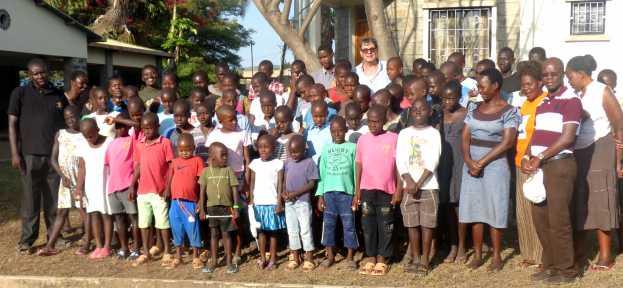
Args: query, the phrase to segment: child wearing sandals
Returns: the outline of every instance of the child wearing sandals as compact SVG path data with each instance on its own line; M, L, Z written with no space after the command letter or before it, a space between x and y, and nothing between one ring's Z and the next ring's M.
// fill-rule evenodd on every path
M408 233L412 256L412 262L406 264L404 270L424 277L430 269L429 257L434 229L437 225L437 213L439 200L436 172L441 153L441 140L439 131L428 124L428 120L431 114L431 109L425 99L419 98L413 101L411 110L413 125L402 130L399 135L396 151L396 164L398 172L404 183L404 195L401 205L404 226L408 229Z
M291 136L287 144L290 159L285 161L284 168L284 185L285 189L281 197L285 202L285 210L287 229L289 240L289 247L291 252L286 269L291 270L296 269L301 263L299 251L302 247L305 252L303 266L303 271L312 271L315 267L312 254L314 246L311 223L312 218L311 193L319 177L317 167L312 159L305 157L305 139L299 134Z
M281 198L283 187L283 161L272 157L275 144L274 138L267 134L262 136L257 140L257 145L260 158L252 161L249 166L250 174L250 194L249 203L253 206L256 221L260 222L260 227L258 232L260 256L257 263L259 269L263 269L272 270L276 268L277 237L278 232L286 228L285 219L283 212L283 205ZM266 249L267 235L270 240L270 258L268 264L266 261Z
M167 181L167 187L164 192L164 198L170 198L169 220L173 237L174 246L176 247L176 255L167 268L171 269L175 268L182 263L182 252L186 238L192 248L192 253L193 257L192 264L193 269L199 269L203 268L203 264L199 258L199 250L202 246L198 220L196 203L198 199L198 187L197 180L201 176L203 168L203 162L201 158L194 155L195 146L192 134L183 133L178 136L177 145L178 157L172 160Z
M217 262L218 236L220 232L224 249L225 259L227 267L227 273L238 273L238 263L232 263L232 242L230 233L237 230L236 221L239 215L238 211L239 205L238 181L234 171L228 165L228 151L226 146L220 142L213 142L209 148L209 166L204 168L199 179L200 188L199 215L202 220L208 218L208 222L211 232L211 261L201 270L206 273L214 273Z
M79 123L80 111L78 106L72 106L65 107L63 115L67 128L59 130L55 138L55 142L52 150L51 165L61 177L61 181L58 192L58 206L57 215L51 235L45 247L39 250L37 254L40 256L52 256L60 253L55 248L56 242L61 235L61 231L70 209L75 207L79 209L82 218L84 222L85 232L83 241L83 245L76 253L80 255L84 255L89 252L90 230L88 218L85 211L86 199L79 201L74 200L75 192L77 187L78 165L79 160L78 155L78 147L85 141L79 130Z

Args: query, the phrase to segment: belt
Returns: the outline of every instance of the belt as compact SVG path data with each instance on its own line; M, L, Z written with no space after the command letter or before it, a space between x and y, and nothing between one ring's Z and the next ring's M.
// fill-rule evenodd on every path
M542 162L545 163L552 162L558 160L566 159L572 157L573 157L573 153L561 153L549 158Z
M485 147L492 148L496 146L502 142L500 142L487 140L483 140L474 138L471 138L470 143L470 145L482 147Z

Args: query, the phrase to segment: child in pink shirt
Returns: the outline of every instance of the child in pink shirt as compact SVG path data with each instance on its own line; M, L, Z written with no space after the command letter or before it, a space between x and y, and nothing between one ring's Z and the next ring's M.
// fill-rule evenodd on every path
M356 190L355 201L361 204L362 214L362 226L364 234L365 251L368 258L361 267L360 274L383 276L388 272L387 260L392 256L393 249L392 244L392 237L394 217L393 206L400 202L400 193L397 189L395 158L397 139L397 134L382 130L386 120L386 111L384 107L375 104L367 111L368 125L370 132L360 137L357 143L356 154Z

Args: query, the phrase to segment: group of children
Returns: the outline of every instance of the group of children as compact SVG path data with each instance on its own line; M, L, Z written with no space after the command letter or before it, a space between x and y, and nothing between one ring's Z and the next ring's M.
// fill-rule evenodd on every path
M73 105L64 110L65 128L57 133L52 163L62 180L59 190L58 214L53 233L45 247L38 252L42 256L58 254L55 246L70 208L79 208L85 227L83 243L76 253L94 259L112 256L111 243L116 236L120 245L115 255L120 259L131 259L135 267L160 256L163 267L174 268L181 264L186 248L191 250L193 268L213 273L217 265L219 234L225 253L226 272L237 273L241 257L241 248L248 231L257 239L259 251L258 269L276 269L278 238L287 230L290 254L285 268L309 271L317 267L312 254L316 248L315 236L319 235L327 255L319 264L328 268L336 262L337 248L346 248L346 266L364 275L386 275L394 252L395 232L403 225L408 231L410 260L405 271L427 274L435 250L440 202L452 203L441 189L456 190L452 165L443 165L447 160L462 161L459 145L453 145L459 136L466 109L459 104L466 91L458 80L445 81L444 74L438 71L423 71L432 65L414 65L414 76L403 76L400 58L391 58L388 64L391 85L374 93L366 85L358 85L358 78L347 61L336 63L334 87L328 89L306 74L303 61L294 62L292 69L303 72L294 74L287 89L267 72L257 72L250 81L253 97L241 95L236 76L219 65L219 82L208 87L205 74L197 73L192 77L195 87L186 98L178 94L176 75L164 72L161 89L157 88L158 70L150 65L142 70L143 89L123 85L121 77L111 78L107 88L91 88L88 113ZM459 252L453 240L447 263L464 256L464 250ZM366 258L358 264L353 260L362 240ZM449 223L456 222L456 210L448 209ZM171 234L176 253L170 252ZM95 250L89 245L95 239Z

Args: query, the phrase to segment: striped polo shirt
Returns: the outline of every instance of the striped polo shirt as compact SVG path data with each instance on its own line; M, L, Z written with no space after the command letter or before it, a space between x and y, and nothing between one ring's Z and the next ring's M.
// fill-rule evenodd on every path
M545 150L557 141L562 134L564 124L572 123L577 124L576 135L580 132L579 127L582 115L582 104L580 98L569 88L563 86L555 92L548 95L543 101L536 111L534 132L531 143L531 155L537 155ZM560 154L573 152L573 145L559 152Z

